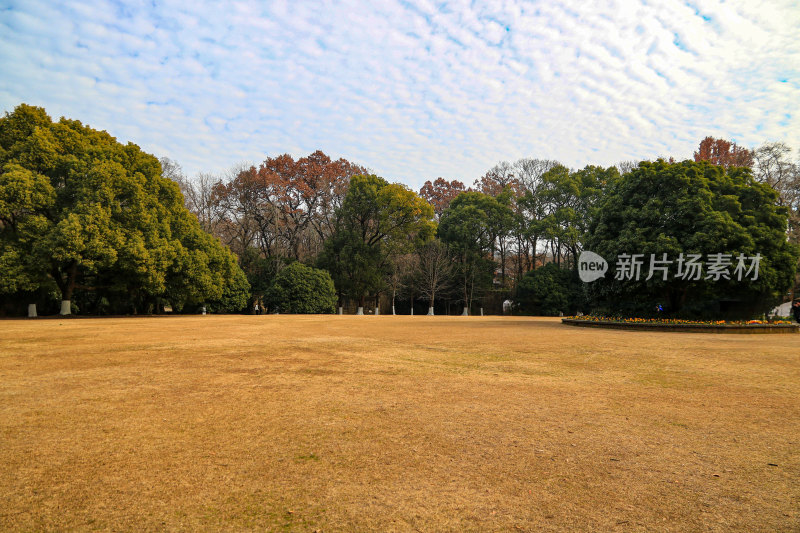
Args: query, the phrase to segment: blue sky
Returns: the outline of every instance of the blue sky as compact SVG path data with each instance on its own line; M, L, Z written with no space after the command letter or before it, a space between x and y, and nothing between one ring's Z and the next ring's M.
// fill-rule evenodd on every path
M286 152L299 157L318 149L370 167L375 173L418 189L425 180L440 176L470 183L499 161L530 157L556 159L573 168L667 155L688 158L704 135L720 136L750 147L776 139L800 149L800 8L795 1L597 2L582 0L531 2L330 1L258 2L148 2L1 0L0 9L0 110L10 111L21 102L42 106L54 117L73 117L155 154L176 160L190 176L199 172L220 173L240 163L255 163Z

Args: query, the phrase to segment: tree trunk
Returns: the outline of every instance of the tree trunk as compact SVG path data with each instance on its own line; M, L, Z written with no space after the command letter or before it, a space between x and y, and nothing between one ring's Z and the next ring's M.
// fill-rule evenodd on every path
M58 270L59 269L54 269L56 282L62 293L62 297L60 315L71 315L71 306L70 302L76 283L78 271L78 264L74 260L67 269L67 277L65 281Z
M505 240L501 239L499 248L501 264L501 282L503 288L506 284L506 246Z
M480 316L484 317L482 316L484 316L484 311L482 306L480 309Z
M39 315L37 315L37 311L36 304L34 303L28 305L28 317L31 318L35 318Z
M414 299L412 295L411 300L410 315L414 316L414 309L413 304L414 306Z
M432 306L430 306L427 315L430 316L434 316L434 307Z
M362 315L364 314L364 310L363 306L359 306L357 309L356 315Z
M343 315L343 306L340 305L338 308L338 313L339 315Z
M473 269L468 287L469 291L468 293L468 297L465 303L465 310L463 314L467 316L469 315L469 310L471 310L471 305L473 300L474 288L474 281L475 273Z
M467 314L467 308L469 305L469 297L468 282L468 278L466 274L465 273L464 286L464 311L462 314L462 316Z

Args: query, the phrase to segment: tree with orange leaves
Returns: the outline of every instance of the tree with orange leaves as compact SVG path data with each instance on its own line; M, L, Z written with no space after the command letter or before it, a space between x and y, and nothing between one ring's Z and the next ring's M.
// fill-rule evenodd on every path
M419 195L426 200L433 206L436 217L438 219L453 199L461 193L466 191L465 185L461 182L457 180L448 181L439 176L434 182L427 180L420 190Z
M727 169L734 167L743 167L752 168L754 160L754 151L723 139L718 139L708 136L701 141L698 150L693 153L695 162L708 161L715 165L719 165Z
M257 167L253 166L241 170L228 183L219 183L215 189L216 200L229 224L228 233L241 241L241 251L250 246L256 246L265 258L302 259L315 256L321 249L323 241L334 231L336 210L341 206L351 176L365 173L365 168L342 159L334 161L320 150L296 160L289 154L268 158Z

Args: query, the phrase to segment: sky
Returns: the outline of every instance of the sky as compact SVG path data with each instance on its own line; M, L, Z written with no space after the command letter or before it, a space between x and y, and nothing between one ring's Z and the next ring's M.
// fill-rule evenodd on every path
M750 147L777 140L800 149L800 5L796 2L719 1L538 1L432 2L427 0L222 2L70 0L66 2L0 0L0 111L11 112L20 102L44 107L54 119L65 116L113 134L120 142L133 142L149 153L177 161L189 177L201 172L218 174L242 163L254 164L286 152L298 158L317 150L367 166L376 174L418 189L425 180L441 177L472 183L498 162L530 157L557 160L572 168L667 156L690 159L700 140L710 134Z

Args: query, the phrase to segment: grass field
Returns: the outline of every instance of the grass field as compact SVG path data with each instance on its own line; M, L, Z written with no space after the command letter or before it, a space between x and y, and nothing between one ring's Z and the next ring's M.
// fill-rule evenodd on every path
M800 336L660 333L571 328L554 319L484 317L193 316L189 317L0 321L0 530L93 530L488 531L592 530L609 531L800 531Z

